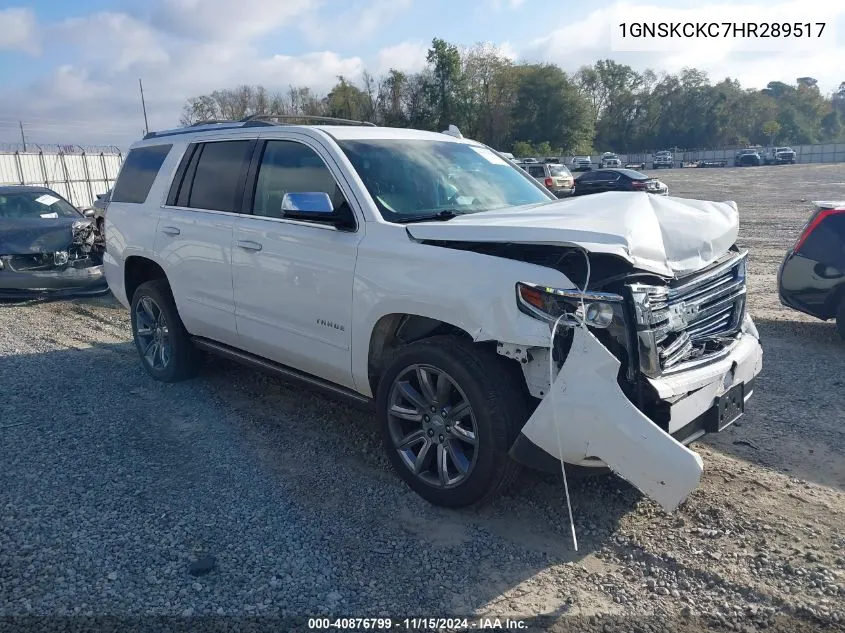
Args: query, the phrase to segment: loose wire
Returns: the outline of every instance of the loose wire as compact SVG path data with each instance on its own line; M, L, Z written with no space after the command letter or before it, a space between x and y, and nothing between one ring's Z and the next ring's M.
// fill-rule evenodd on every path
M558 445L561 470L563 480L571 534L574 550L578 552L578 546L571 500L563 455L563 446L557 412L556 399L551 391L556 377L554 365L554 347L555 339L561 320L568 316L564 313L557 318L553 325L550 338L549 361L550 383L549 395L551 399L552 411ZM585 321L586 311L584 297L588 287L591 271L589 257L585 249L580 248L586 259L586 276L580 299L581 316L575 318L585 330L587 325Z

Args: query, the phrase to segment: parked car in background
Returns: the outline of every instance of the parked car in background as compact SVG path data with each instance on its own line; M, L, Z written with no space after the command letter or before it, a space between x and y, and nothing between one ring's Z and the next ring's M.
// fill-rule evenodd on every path
M590 156L576 156L571 159L570 164L570 171L577 172L588 171L592 169L592 162Z
M671 151L659 151L653 155L652 167L653 169L666 168L674 168L674 157Z
M601 155L600 162L600 168L613 168L622 166L621 160L617 154L610 152L606 152Z
M509 152L499 152L500 154L509 160L514 161L515 161L515 158L513 154Z
M775 147L767 149L763 157L765 165L782 164L795 164L796 160L796 153L791 147Z
M574 188L574 179L567 167L561 164L541 163L537 164L530 164L525 166L526 171L537 181L558 197L563 197L572 195Z
M93 220L93 210L81 211L55 191L44 187L20 186L0 186L0 298L19 298L44 295L54 296L100 294L108 291L102 267L103 244Z
M532 157L528 157L523 159L522 158L522 162L527 164L528 163L537 163L541 162L536 158Z
M578 177L575 181L574 196L613 191L640 191L660 195L668 195L668 187L660 181L635 170L622 168L618 169L601 169L588 172Z
M787 253L780 267L777 278L779 298L783 305L823 320L835 319L840 337L845 341L845 200L836 202L814 202L815 209L809 218L795 244Z
M735 165L739 167L748 166L758 166L763 164L763 160L758 150L753 148L738 150L735 159Z
M562 462L610 469L671 511L681 504L701 482L703 459L686 445L708 432L717 433L740 417L762 365L762 349L744 301L746 253L736 246L740 217L734 203L662 198L643 205L641 195L608 192L602 199L559 200L488 147L458 135L380 127L315 117L319 125L302 125L303 116L248 119L151 133L129 148L108 207L104 268L114 296L128 311L139 363L153 379L172 383L193 376L205 350L348 399L375 411L386 456L399 476L429 503L454 508L484 502L514 481L520 463L560 473ZM734 318L710 328L712 310L729 310ZM723 295L725 277L733 295Z
M93 217L94 217L96 225L101 234L104 232L104 224L106 211L112 190L110 189L102 194L97 194L96 199L92 206L94 213Z
M543 163L550 164L560 164L561 160L560 161L560 157L544 157L542 160Z

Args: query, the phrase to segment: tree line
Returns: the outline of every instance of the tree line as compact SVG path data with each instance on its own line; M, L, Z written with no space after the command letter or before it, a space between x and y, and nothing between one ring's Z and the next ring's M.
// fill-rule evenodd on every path
M713 84L705 72L689 67L675 74L636 70L607 58L568 74L552 63L515 63L493 45L481 44L464 49L436 37L427 52L424 69L414 74L392 69L379 78L365 71L357 82L341 75L329 93L319 94L308 86L292 86L283 92L270 92L262 85L222 89L187 100L180 121L184 126L204 120L237 120L254 114L326 116L372 122L381 125L442 131L456 124L464 135L518 156L593 153L597 151L636 152L678 147L692 149L778 144L804 144L845 141L845 81L833 95L822 94L814 77L798 77L793 85L773 80L764 88L743 88L738 80L727 78Z

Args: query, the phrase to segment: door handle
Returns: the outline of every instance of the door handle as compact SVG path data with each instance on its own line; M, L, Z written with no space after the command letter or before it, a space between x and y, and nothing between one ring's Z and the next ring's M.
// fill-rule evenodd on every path
M237 246L245 250L258 251L262 250L262 245L254 241L246 240L240 240L237 242Z
M180 234L180 229L176 227L170 226L165 226L161 228L161 232L162 232L168 235L175 236Z

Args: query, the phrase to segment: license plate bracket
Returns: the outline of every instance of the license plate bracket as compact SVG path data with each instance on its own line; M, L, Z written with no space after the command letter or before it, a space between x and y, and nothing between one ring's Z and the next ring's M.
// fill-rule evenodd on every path
M719 432L737 420L744 414L745 396L745 383L738 383L732 387L724 394L718 398L716 408L716 419L714 420L715 432Z

